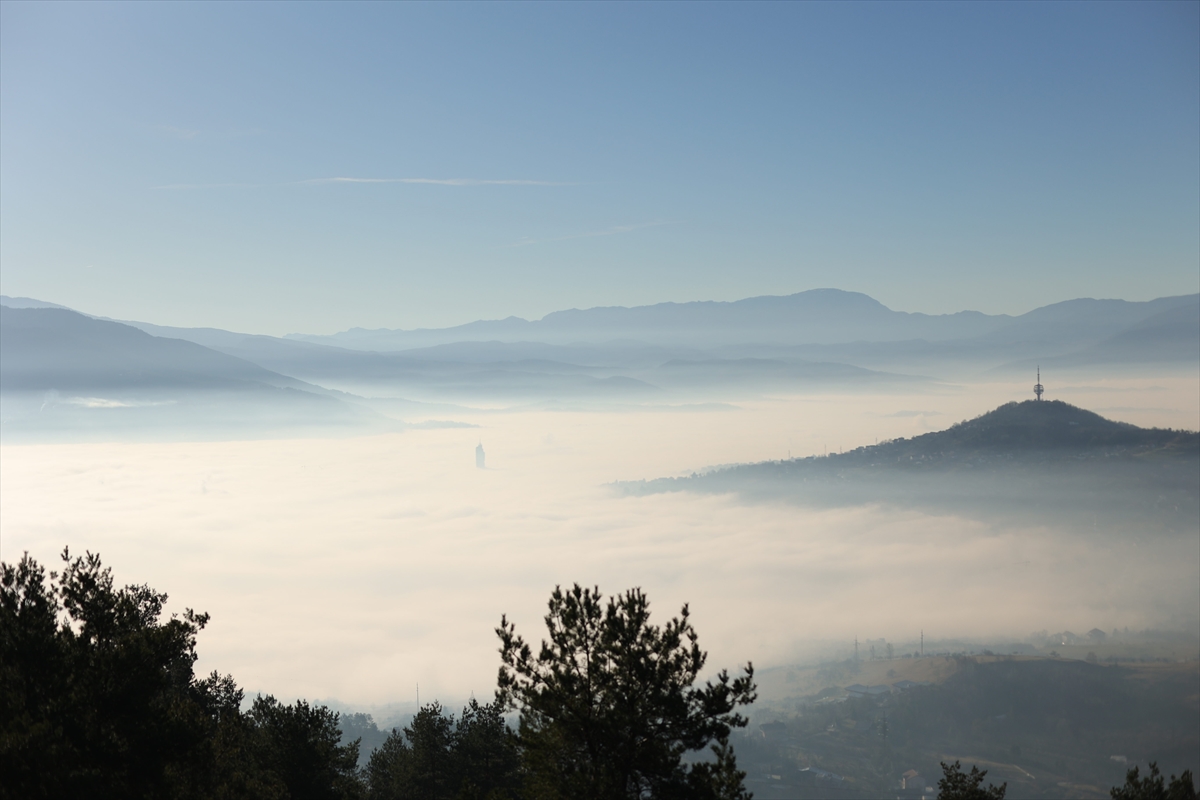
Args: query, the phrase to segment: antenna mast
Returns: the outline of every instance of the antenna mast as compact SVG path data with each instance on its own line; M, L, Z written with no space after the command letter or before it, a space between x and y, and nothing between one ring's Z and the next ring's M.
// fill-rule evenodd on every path
M1037 401L1041 401L1044 388L1040 381L1040 364L1037 370L1037 382L1034 387L1035 396Z

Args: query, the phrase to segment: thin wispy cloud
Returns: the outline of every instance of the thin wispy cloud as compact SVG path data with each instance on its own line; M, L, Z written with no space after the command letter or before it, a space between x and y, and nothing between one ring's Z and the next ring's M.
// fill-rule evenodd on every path
M154 189L175 189L179 190L196 189L231 188L258 188L265 184L243 183L178 183L155 186Z
M577 184L566 182L517 179L482 179L460 178L421 178L417 177L399 178L369 178L347 177L334 177L305 180L296 183L300 184L414 184L456 186L512 185L519 186L568 186Z
M402 184L462 187L474 186L573 186L578 184L569 182L517 179L430 178L414 177L394 178L329 177L267 184L234 182L224 183L181 183L161 185L153 188L160 189L258 188L269 186L294 186L348 184Z
M555 237L543 238L525 238L504 247L519 247L579 239L603 237L611 236L648 228L674 224L670 221L656 221L652 222L614 226L609 228Z

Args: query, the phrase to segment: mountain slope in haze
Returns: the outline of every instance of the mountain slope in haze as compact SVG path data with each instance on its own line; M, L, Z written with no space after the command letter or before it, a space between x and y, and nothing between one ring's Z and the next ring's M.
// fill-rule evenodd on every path
M57 304L26 297L12 297L4 295L0 295L0 305L6 306L10 308L55 308L59 309L72 310L65 306Z
M204 428L274 430L290 426L329 425L356 425L373 420L373 413L338 400L325 390L270 371L249 362L186 341L155 337L126 325L100 320L60 308L14 308L0 305L0 391L4 396L2 421L6 437L31 435L72 434L106 435L122 431Z
M273 387L307 390L301 382L248 362L184 340L155 337L121 323L103 321L61 308L13 308L0 305L0 386L5 392L58 390L63 391L92 391L175 387L197 389Z
M1051 359L1048 363L1060 366L1084 366L1097 364L1160 363L1200 364L1200 300L1170 308L1137 322L1109 337L1080 351Z
M722 467L687 477L616 483L616 488L625 494L642 495L664 492L735 493L757 501L778 500L823 507L880 504L1035 524L1050 524L1130 531L1159 529L1194 534L1200 529L1200 432L1148 429L1110 420L1061 401L1029 401L1011 403L942 431L862 447L840 454Z
M530 342L464 342L399 352L361 351L266 336L240 334L216 329L184 329L140 323L127 324L89 318L64 309L55 311L79 326L92 319L109 337L85 337L70 350L24 364L16 354L6 382L15 389L45 365L61 374L40 377L37 389L103 385L106 379L125 385L141 373L127 362L109 363L119 352L123 358L151 344L161 350L165 341L190 342L191 355L222 353L237 359L186 377L174 368L183 351L164 352L153 372L156 382L189 380L212 383L230 379L232 366L244 373L251 363L266 371L237 377L277 384L287 376L297 379L298 388L313 389L312 384L371 397L404 397L429 401L515 401L594 400L602 403L662 397L663 391L682 393L760 392L781 389L825 390L836 387L859 388L914 380L846 365L816 363L795 359L715 358L695 348L654 346L635 341L569 346ZM122 331L118 342L112 331Z
M854 388L920 380L843 364L823 363L794 358L714 357L711 353L694 347L655 345L633 340L567 345L538 342L460 342L392 352L350 349L296 340L235 333L210 328L182 329L137 322L127 323L158 336L183 338L304 381L373 397L395 395L432 400L471 401L485 399L546 401L555 399L638 400L662 396L662 390L684 392L755 392L776 390Z
M884 342L861 341L832 344L786 345L731 345L713 349L719 356L756 356L840 362L866 368L970 379L982 375L1033 373L1037 366L1069 369L1098 367L1195 369L1200 366L1200 295L1186 295L1141 302L1081 299L1046 306L1017 317L991 333L971 338L935 341L915 340Z
M1142 302L1082 298L1043 306L1014 318L1006 324L977 338L978 343L1057 347L1089 345L1103 340L1164 312L1179 309L1200 308L1200 295L1185 295L1159 298Z

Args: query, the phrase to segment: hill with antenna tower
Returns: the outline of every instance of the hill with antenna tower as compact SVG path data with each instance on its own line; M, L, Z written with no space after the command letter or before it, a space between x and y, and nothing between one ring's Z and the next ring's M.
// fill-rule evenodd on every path
M1059 400L1011 402L938 432L891 440L837 454L719 467L685 477L614 483L623 494L642 495L665 492L732 493L757 501L781 500L807 506L838 507L871 504L906 507L985 518L1005 517L1097 528L1101 525L1193 532L1200 526L1200 432L1142 427L1113 420Z
M1161 450L1182 453L1200 446L1200 433L1166 429L1148 429L1110 419L1062 401L1041 399L1007 403L974 419L964 421L942 431L928 433L908 439L899 439L827 457L830 464L839 466L860 465L905 467L998 459L1010 461L1103 458L1142 455Z
M1106 460L1155 457L1200 457L1200 434L1192 431L1141 427L1113 420L1059 400L1012 401L975 418L954 425L946 429L909 438L901 438L828 455L727 467L695 477L749 471L807 469L822 471L849 469L898 470L949 468L964 464L978 466L987 464L1004 465L1065 460L1076 463L1092 459Z

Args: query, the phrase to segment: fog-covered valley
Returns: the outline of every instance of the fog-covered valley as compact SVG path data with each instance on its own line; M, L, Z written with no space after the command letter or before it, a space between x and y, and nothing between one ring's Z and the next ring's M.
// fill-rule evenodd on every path
M753 660L763 679L752 732L868 675L854 666L856 642L882 659L885 642L947 654L991 652L1193 662L1200 657L1200 554L1196 434L1200 410L1195 361L1147 355L1163 338L1146 340L1134 364L1121 352L1101 364L1042 369L1047 401L1029 403L1036 374L1004 369L1028 342L976 361L966 378L960 361L925 354L920 373L908 362L794 359L797 349L829 355L836 345L730 344L707 350L626 339L606 343L458 342L408 350L372 351L214 331L167 337L64 310L5 308L0 532L6 561L25 551L50 565L64 546L101 553L122 579L170 588L171 609L200 608L212 614L196 669L232 672L248 690L315 699L403 724L421 696L452 705L491 694L497 668L495 628L501 614L536 632L551 588L578 582L613 592L640 585L663 617L689 604L712 670ZM1116 334L1099 323L1087 337L1068 325L1057 347L1093 352ZM1088 631L1127 631L1105 648L1085 636ZM929 678L897 663L887 680ZM839 351L883 353L891 345L858 343ZM747 739L746 758L775 758Z
M931 484L902 473L883 481L803 471L814 463L863 470L850 451L949 427L1031 394L1032 374L1007 379L984 360L971 381L957 380L954 363L918 376L833 362L714 358L713 352L621 338L610 344L465 342L381 352L208 331L167 339L63 310L4 308L4 549L48 558L64 545L93 550L215 615L204 654L257 687L372 704L407 698L418 681L450 698L484 690L492 673L490 628L501 611L535 621L544 595L556 582L645 587L664 609L692 602L718 664L748 657L763 665L782 664L860 635L901 636L920 628L946 636L1020 636L1031 630L1161 626L1196 633L1197 591L1195 455L1147 466L1140 462L1019 459L1002 473L974 463L947 463ZM1115 355L1106 366L1044 371L1049 396L1142 427L1194 429L1200 410L1194 362L1176 358L1158 362L1143 355L1136 370ZM1161 314L1161 303L1126 305L1141 313L1054 326L1058 351L1092 347ZM753 486L739 485L713 465L764 462ZM696 492L652 494L658 478L704 483ZM604 381L656 379L637 391ZM476 444L486 451L486 470L474 466ZM1196 297L1173 303L1195 316ZM449 670L436 654L457 653ZM686 372L695 382L662 380Z

